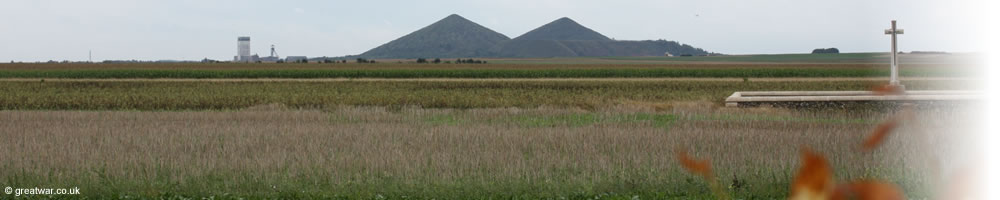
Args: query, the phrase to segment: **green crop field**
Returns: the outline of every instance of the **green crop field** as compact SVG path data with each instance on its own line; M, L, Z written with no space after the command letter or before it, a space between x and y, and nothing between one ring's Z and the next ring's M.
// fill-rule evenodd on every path
M494 68L472 69L277 69L273 68L259 69L232 69L228 70L196 69L90 69L0 70L0 78L67 78L71 79L88 78L196 78L200 79L217 78L385 78L650 78L683 77L732 78L749 77L754 78L773 77L777 78L786 77L884 77L888 70L876 68L830 68L812 67L790 68L699 68L687 67L685 68L594 68L572 69L516 69ZM969 71L943 68L913 68L901 70L899 75L909 77L966 77L971 75Z
M418 106L428 108L476 108L553 106L566 107L593 108L629 102L664 103L683 101L699 101L719 103L734 91L787 90L866 90L879 83L875 81L754 81L749 82L735 81L671 81L601 81L597 80L563 81L530 80L510 81L478 81L474 80L458 81L365 81L277 82L265 81L243 82L210 82L188 81L169 82L129 81L96 82L56 81L36 81L0 82L0 109L68 110L170 110L239 109L257 105L276 103L298 108L317 108L340 105L377 106ZM968 81L938 80L904 81L911 89L960 89L972 83Z
M764 55L745 55L723 56L703 56L681 57L608 57L604 59L625 60L645 60L668 61L704 61L727 62L793 62L816 63L888 63L887 53L842 53L840 54L786 54Z
M581 58L565 59L561 58L513 60L507 59L496 59L490 64L419 64L406 60L392 62L368 64L348 63L137 63L28 63L0 64L0 78L97 78L101 79L142 78L299 78L307 79L314 78L646 78L691 77L726 78L759 77L886 77L889 69L884 63L875 62L837 63L829 60L849 60L856 57L869 58L876 54L802 55L787 55L724 56L710 57L674 57ZM962 62L927 62L926 61L904 62L901 67L901 77L973 77L979 71L974 64ZM627 60L644 62L607 63L606 60ZM691 62L657 62L663 60L691 59Z
M753 64L768 63L777 64L783 63L788 64L794 63L803 64L877 64L884 66L889 63L889 55L885 53L841 53L839 54L772 54L750 55L738 55L671 57L656 56L644 57L603 57L581 58L554 58L532 59L498 59L494 63L515 64L592 64L596 63L609 64L635 64L642 63L649 64L653 63L666 64L712 63ZM980 55L972 53L955 53L951 54L900 54L900 60L901 64L973 64L981 59Z

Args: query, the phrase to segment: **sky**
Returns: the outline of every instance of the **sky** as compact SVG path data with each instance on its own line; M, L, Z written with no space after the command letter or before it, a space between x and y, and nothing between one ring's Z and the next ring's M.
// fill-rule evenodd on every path
M889 37L882 33L894 18L906 33L898 38L900 51L978 52L985 49L977 40L989 34L979 28L986 9L977 9L983 2L974 0L894 0L882 1L860 0L692 0L676 1L654 0L524 0L482 1L459 0L393 1L287 0L283 1L177 0L150 1L142 0L2 0L0 6L0 61L39 61L56 60L87 61L90 51L94 60L198 60L202 59L231 60L236 53L236 36L251 36L252 52L264 56L270 53L269 45L275 45L279 56L338 56L359 54L431 24L451 14L457 14L507 36L513 38L561 17L568 17L609 37L621 40L666 39L725 54L758 54L807 53L816 48L836 47L843 52L889 52Z

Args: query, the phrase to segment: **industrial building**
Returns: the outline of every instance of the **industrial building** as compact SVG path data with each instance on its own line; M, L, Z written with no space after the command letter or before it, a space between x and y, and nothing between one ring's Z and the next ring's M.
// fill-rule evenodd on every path
M305 56L288 56L285 60L281 60L275 49L275 45L271 45L270 56L266 57L261 57L255 53L251 55L250 44L250 37L246 36L242 36L237 38L237 54L234 58L234 62L256 63L257 62L279 62L283 61L288 62L294 62L298 61L300 62L307 61L308 58Z
M250 55L250 37L246 36L242 36L237 38L237 54L234 58L234 62L256 62L260 60L258 55Z
M271 63L280 61L280 59L277 54L274 45L271 45L270 54L270 56L260 58L259 61L263 62L267 62Z

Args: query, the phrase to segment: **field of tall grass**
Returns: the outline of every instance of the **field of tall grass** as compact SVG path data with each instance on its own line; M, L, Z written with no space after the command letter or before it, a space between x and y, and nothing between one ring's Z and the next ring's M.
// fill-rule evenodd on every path
M137 63L117 64L93 63L95 64L32 63L28 64L16 63L14 64L0 64L0 78L391 78L642 78L665 77L710 77L714 78L733 77L878 77L888 76L888 69L884 65L859 63L851 64L799 63L794 64L772 63L738 63L728 64L706 63L662 64L425 64L403 63L351 64L295 64L273 63ZM901 75L909 77L965 77L974 75L974 70L962 64L908 64L901 68Z
M587 109L622 104L660 104L678 101L703 101L721 104L724 98L736 91L789 90L868 90L882 81L754 81L750 81L676 80L623 81L580 80L566 81L529 80L501 81L460 80L456 81L435 80L425 81L353 81L349 80L325 82L269 81L239 82L186 81L166 82L134 80L103 82L81 81L0 81L0 110L229 110L245 108L256 105L276 103L295 108L321 108L342 105L373 106L418 106L426 108L494 108L511 107L532 108L542 106L573 107ZM908 88L917 90L968 89L973 82L964 80L914 80L904 82Z
M79 187L82 195L69 197L110 198L330 198L363 199L659 199L671 198L694 199L713 198L704 181L682 170L673 153L678 148L690 149L693 156L709 158L729 195L742 199L783 199L797 167L799 147L806 146L828 155L841 180L872 178L887 180L900 186L909 198L929 198L962 160L965 135L967 126L959 121L969 113L951 109L922 109L874 153L859 153L857 146L874 126L893 113L893 109L818 112L772 108L733 109L716 107L709 103L687 103L664 109L648 105L623 105L587 110L548 107L524 108L441 109L341 106L324 109L293 109L277 104L256 106L232 112L34 111L0 111L0 182L0 186L27 187Z

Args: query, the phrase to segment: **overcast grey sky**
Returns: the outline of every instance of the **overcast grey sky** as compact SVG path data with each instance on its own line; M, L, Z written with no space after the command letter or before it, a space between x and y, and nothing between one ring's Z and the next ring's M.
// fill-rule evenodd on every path
M229 60L236 54L236 36L249 35L252 39L252 52L263 55L269 54L269 45L274 44L281 56L337 56L358 54L421 28L454 13L513 38L560 17L568 17L609 37L622 40L667 39L726 54L806 53L819 47L837 47L843 52L866 52L887 51L889 38L881 33L894 18L907 33L899 38L901 51L978 51L982 49L973 40L985 34L978 29L979 1L969 0L934 1L928 0L903 0L881 1L857 0L694 0L674 1L640 0L519 0L485 1L450 0L412 1L236 1L169 0L159 1L127 0L2 0L0 8L0 61L86 60L88 51L93 50L94 60L128 59L155 60L165 59L194 60L205 58Z

